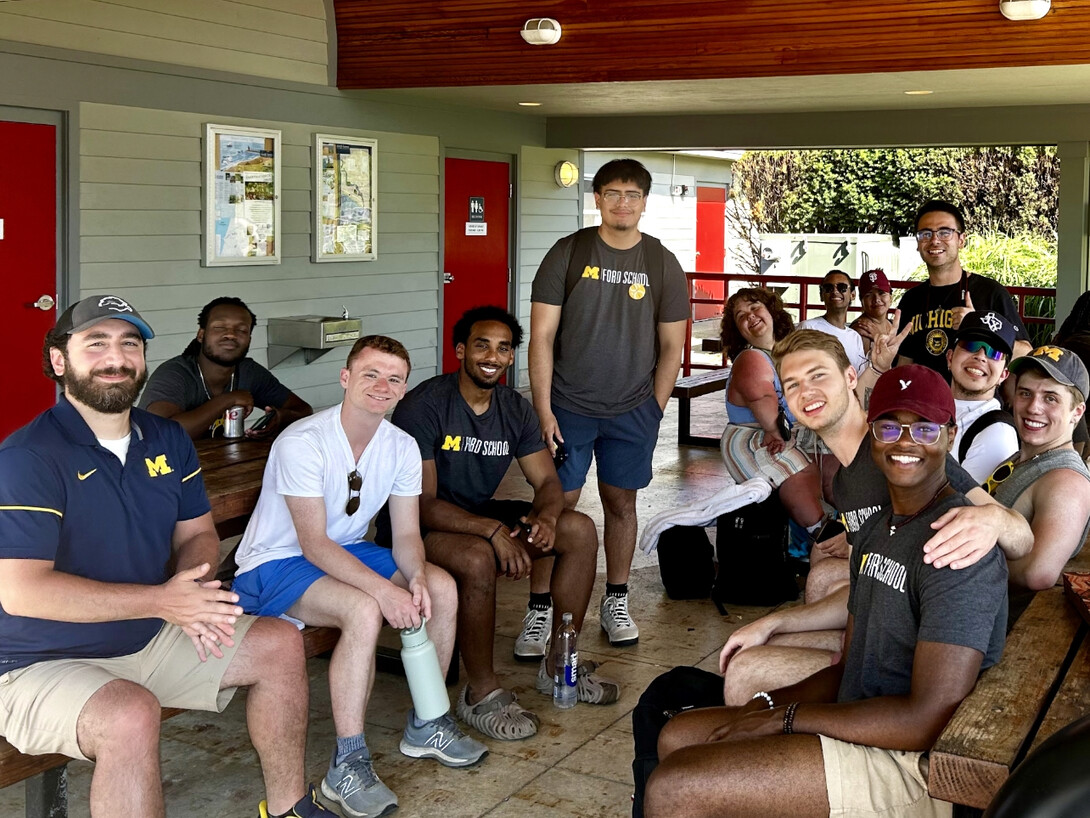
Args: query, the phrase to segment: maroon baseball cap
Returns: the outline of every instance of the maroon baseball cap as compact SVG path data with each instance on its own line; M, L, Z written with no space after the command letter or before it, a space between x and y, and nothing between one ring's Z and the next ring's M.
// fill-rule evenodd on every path
M859 296L861 298L870 291L876 289L887 293L891 293L891 286L883 270L879 268L875 268L864 273L860 276L858 287Z
M885 415L899 411L913 412L925 420L946 425L953 422L956 416L956 408L950 387L939 373L921 365L913 364L894 368L881 375L876 383L870 398L867 419L869 423Z

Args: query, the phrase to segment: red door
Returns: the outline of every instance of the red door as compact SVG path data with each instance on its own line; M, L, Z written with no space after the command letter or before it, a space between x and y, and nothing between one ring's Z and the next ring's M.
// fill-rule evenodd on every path
M726 188L697 187L696 246L696 272L723 273L725 269L725 210ZM722 282L699 281L696 285L697 294L704 298L714 298L722 303L724 296L724 287ZM707 304L697 304L695 308L694 318L698 320L722 315L722 306Z
M444 279L444 336L441 340L443 355L442 372L455 371L459 365L449 338L456 320L469 308L482 305L494 305L509 309L509 245L510 169L509 163L448 158L445 162Z
M57 294L56 245L56 128L52 125L0 122L0 278L3 282L3 306L0 312L0 344L4 350L4 400L0 400L0 440L55 402L55 384L41 373L41 349L45 333L55 322L56 312L52 303Z

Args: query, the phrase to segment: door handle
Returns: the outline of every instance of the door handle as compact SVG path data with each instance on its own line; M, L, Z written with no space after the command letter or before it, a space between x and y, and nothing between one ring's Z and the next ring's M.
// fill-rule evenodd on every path
M449 284L454 282L454 274L447 272L443 272L443 278L444 284Z
M55 301L53 297L47 294L43 294L36 302L26 303L25 306L40 309L38 310L47 311L51 309L55 306Z

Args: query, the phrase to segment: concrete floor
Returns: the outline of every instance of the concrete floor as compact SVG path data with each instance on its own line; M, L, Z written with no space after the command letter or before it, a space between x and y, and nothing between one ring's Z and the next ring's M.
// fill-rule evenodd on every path
M512 659L513 643L521 628L529 582L500 583L495 651L497 670L522 703L542 717L538 735L520 742L489 741L490 755L474 769L452 770L428 760L413 760L401 755L397 747L410 699L403 677L378 673L367 718L367 734L378 774L400 797L399 816L448 818L539 816L543 818L619 818L630 815L632 741L630 713L648 682L675 665L689 664L715 670L721 645L732 629L765 613L769 609L734 607L722 618L710 601L670 601L661 589L655 557L636 551L629 606L642 631L638 646L612 649L597 625L597 611L604 584L604 558L599 553L599 575L579 647L581 656L602 662L604 673L623 682L622 700L610 706L582 705L566 712L554 709L549 698L534 691L536 665L520 664ZM168 815L256 816L263 789L257 760L247 737L244 715L245 694L240 692L222 716L191 711L163 724L162 771ZM722 487L724 470L717 450L676 446L677 405L670 401L654 457L654 481L639 494L638 511L642 523L663 510L710 495ZM330 714L326 658L310 660L311 695L307 761L308 778L317 783L325 773L335 735ZM694 432L718 435L725 421L721 392L694 401ZM72 818L86 818L91 764L75 761L69 765ZM0 792L0 817L22 815L24 794L18 785ZM602 515L592 476L579 508L596 519L601 537ZM528 497L528 487L515 466L499 496ZM383 642L395 645L397 634L387 629ZM455 701L461 688L451 687L449 696Z

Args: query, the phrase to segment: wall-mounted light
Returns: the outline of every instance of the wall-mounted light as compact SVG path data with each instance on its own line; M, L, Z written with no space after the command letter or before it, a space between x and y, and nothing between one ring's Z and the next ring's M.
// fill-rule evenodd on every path
M565 160L557 163L554 169L554 178L557 185L562 188L570 188L578 181L579 175L578 167L573 162Z
M1049 12L1052 0L999 0L1000 11L1007 19L1020 21L1025 20L1034 20L1042 18Z
M523 40L532 45L551 45L557 43L561 37L561 27L557 20L550 18L534 18L526 21L520 33Z

